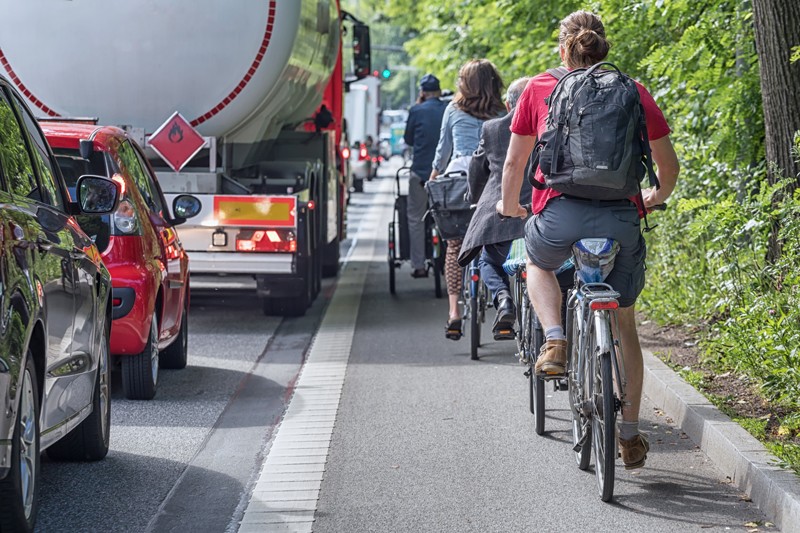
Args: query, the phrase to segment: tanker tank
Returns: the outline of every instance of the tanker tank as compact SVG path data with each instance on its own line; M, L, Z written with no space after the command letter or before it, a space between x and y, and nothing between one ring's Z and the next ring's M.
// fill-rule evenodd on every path
M87 0L54 2L50 0L0 0L0 70L14 83L40 117L97 117L100 123L143 128L146 134L152 133L177 110L204 136L214 137L231 148L229 165L242 166L256 162L282 128L294 127L310 117L318 105L338 57L340 30L337 2L330 0Z

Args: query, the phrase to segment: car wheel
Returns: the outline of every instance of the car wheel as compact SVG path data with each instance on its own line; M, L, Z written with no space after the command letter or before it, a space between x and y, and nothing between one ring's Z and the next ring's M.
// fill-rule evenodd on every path
M188 327L189 315L188 292L184 299L184 306L181 321L180 331L178 337L166 348L159 354L159 367L166 369L182 369L187 366L188 358Z
M122 357L122 379L125 396L129 399L142 400L148 400L154 398L158 377L159 362L158 341L158 323L157 316L155 312L152 318L150 331L146 345L140 354Z
M109 349L111 316L107 319L109 324L105 329L100 346L100 351L94 389L91 414L68 434L47 449L47 454L51 459L59 461L95 461L103 459L108 454L110 439L110 416L111 410Z
M11 446L11 462L9 471L5 478L0 481L0 530L5 531L19 531L28 532L33 531L38 507L40 456L39 398L38 383L32 354L29 349L23 371L22 385L18 392L20 397Z

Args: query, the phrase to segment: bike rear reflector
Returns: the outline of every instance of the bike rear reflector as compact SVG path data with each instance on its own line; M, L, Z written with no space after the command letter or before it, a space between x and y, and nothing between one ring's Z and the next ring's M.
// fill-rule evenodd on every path
M615 300L599 300L597 301L592 301L590 304L590 308L593 310L607 310L618 309L620 304Z
M297 242L293 232L284 230L241 230L236 238L236 250L242 252L288 252L292 253L297 251Z
M360 147L359 154L359 160L364 160L368 159L368 152L366 147L367 146L362 144Z
M439 243L439 239L438 235L434 235L432 238L432 242L434 245L438 245Z
M471 280L474 282L478 282L480 278L478 274L472 274L471 276Z

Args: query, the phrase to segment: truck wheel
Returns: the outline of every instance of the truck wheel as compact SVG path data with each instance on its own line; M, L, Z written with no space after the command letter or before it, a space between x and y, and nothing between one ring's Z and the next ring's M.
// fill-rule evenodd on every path
M33 354L28 350L23 374L22 385L18 392L20 399L14 426L9 472L4 479L0 480L0 499L3 503L0 507L0 527L4 531L18 531L29 532L33 531L38 507L40 456L40 433L38 381L36 377L36 369L33 362Z
M109 346L111 315L107 319L108 323L101 344L92 402L92 413L66 436L47 449L47 454L51 459L59 461L96 461L105 458L109 449L111 416Z
M188 331L189 311L188 288L187 293L184 299L184 307L181 319L180 331L178 337L167 347L159 354L159 364L160 368L169 369L182 369L187 366L188 358Z
M123 356L122 361L122 380L124 393L128 399L139 400L150 400L155 396L158 374L159 363L158 340L158 324L156 312L154 313L151 322L150 333L144 349L140 354Z
M323 257L322 277L334 277L338 274L340 266L339 262L340 258L340 242L338 236L334 241L326 245Z

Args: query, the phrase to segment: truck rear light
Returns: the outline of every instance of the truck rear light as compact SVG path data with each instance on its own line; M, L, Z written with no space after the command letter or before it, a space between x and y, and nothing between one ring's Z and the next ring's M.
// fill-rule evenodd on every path
M118 206L113 215L115 233L126 235L138 235L140 229L135 207L129 199L125 198L120 201Z
M366 145L362 144L360 145L359 154L359 160L365 160L369 158L368 153L366 146Z
M294 232L285 230L243 230L236 236L236 250L242 252L287 252L292 253L297 251L297 242Z
M348 147L344 147L342 150L342 158L346 160L347 160L350 158L351 152L349 148Z

